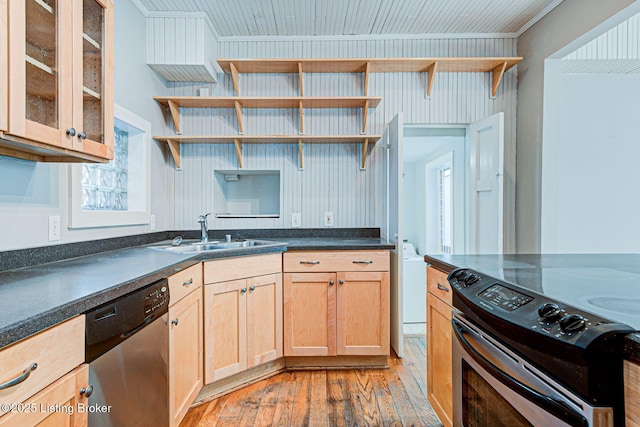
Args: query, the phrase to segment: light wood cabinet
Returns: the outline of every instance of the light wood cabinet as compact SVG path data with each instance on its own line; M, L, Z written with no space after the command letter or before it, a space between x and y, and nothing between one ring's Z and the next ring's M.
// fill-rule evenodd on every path
M640 364L634 363L630 361L624 361L624 387L625 409L625 419L627 427L640 427Z
M427 395L430 403L445 427L452 427L453 413L452 380L452 333L451 328L452 310L450 292L444 291L443 287L449 288L445 274L432 267L428 267L427 272L427 345ZM441 300L440 296L444 297L446 301Z
M87 412L78 413L78 404L87 405L86 397L81 393L81 389L88 387L88 365L82 365L84 358L85 317L81 315L54 326L0 350L0 384L7 386L0 393L0 426L87 426ZM13 380L13 385L6 384Z
M170 330L169 337L169 386L170 426L178 426L203 385L203 301L201 282L195 289L169 307Z
M36 161L103 161L113 158L113 0L83 0L63 1L15 0L8 3L9 31L8 35L9 55L8 61L9 91L8 127L0 143L0 154Z
M232 258L206 262L204 266L205 287L204 294L204 310L205 385L282 357L282 287L281 254L269 254L260 256Z
M83 363L84 359L85 317L81 315L52 327L0 350L0 385L12 380L16 380L16 384L2 390L0 394L0 404L14 404L22 402ZM4 406L0 405L0 414L4 413Z
M78 410L87 406L88 401L82 390L87 387L88 379L88 365L84 364L59 379L23 403L20 410L6 414L0 418L0 427L16 427L35 426L44 427L48 426L55 427L61 426L72 427L86 427L88 423L88 411Z
M304 252L284 254L284 356L343 356L388 355L390 350L389 325L389 254L385 251L337 251L333 252ZM349 269L362 271L343 271Z
M8 43L7 32L8 30L8 22L7 18L8 12L7 0L0 0L0 137L2 132L6 131L8 127Z

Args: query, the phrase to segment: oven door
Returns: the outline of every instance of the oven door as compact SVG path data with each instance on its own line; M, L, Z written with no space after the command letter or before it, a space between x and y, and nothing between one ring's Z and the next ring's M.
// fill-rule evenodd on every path
M466 319L462 313L455 310L452 321L453 335L453 389L454 425L467 427L486 426L585 426L594 427L613 426L613 408L593 407L551 379Z

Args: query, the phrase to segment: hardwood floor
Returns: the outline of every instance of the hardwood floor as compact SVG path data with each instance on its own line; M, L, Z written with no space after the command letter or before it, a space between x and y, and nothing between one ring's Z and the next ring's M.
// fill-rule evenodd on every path
M186 415L180 427L213 426L311 426L442 426L426 399L426 350L424 337L405 338L405 359L400 359L394 355L389 359L390 369L378 369L295 371L279 374L192 409Z

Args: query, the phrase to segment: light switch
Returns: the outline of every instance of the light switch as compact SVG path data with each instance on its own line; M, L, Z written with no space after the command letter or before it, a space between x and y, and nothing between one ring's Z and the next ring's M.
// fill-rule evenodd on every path
M324 215L324 225L329 227L334 225L333 216L333 212L325 212Z

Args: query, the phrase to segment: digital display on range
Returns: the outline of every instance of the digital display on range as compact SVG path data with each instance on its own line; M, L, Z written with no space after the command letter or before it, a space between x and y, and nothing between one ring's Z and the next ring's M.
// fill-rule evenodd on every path
M520 307L525 305L534 299L533 298L509 288L495 283L494 285L486 289L478 295L483 300L495 306L508 311L513 311Z

